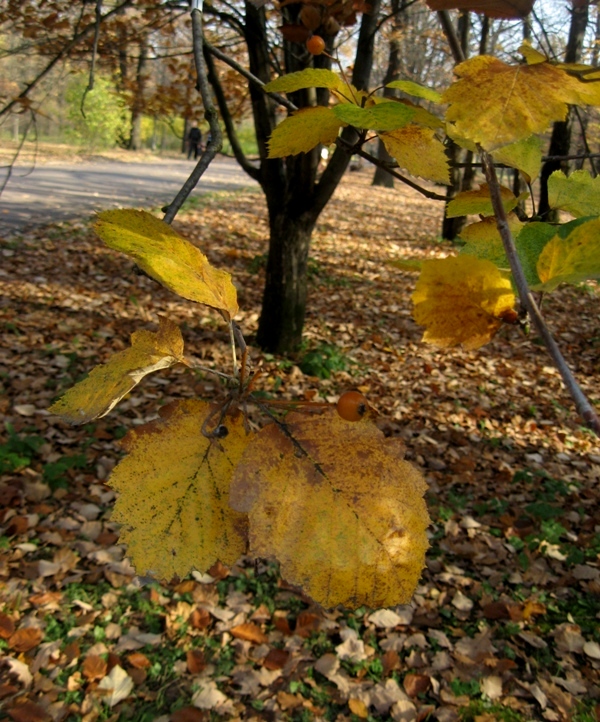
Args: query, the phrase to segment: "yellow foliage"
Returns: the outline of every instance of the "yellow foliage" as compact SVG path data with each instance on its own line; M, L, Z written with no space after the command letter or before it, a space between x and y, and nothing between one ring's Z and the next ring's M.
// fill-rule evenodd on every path
M140 330L133 333L131 337L131 347L112 356L108 363L94 368L86 378L67 391L64 395L49 408L50 412L58 415L71 424L82 424L105 415L133 388L148 374L154 371L167 368L183 360L183 341L178 325L165 318L161 318L158 332Z
M568 74L561 68L546 62L537 62L531 65L508 65L493 57L482 55L465 61L456 67L455 72L459 78L443 95L443 101L450 104L446 116L447 121L454 123L456 134L479 144L489 151L544 131L551 122L565 119L567 112L567 104L595 104L600 102L600 89L597 83L584 83Z
M587 280L600 278L600 218L595 218L586 222L574 222L575 227L569 234L567 226L563 226L559 231L544 247L539 257L537 265L537 271L542 284L539 289L549 292L553 290L562 283L575 283Z
M448 205L446 213L447 217L457 217L465 215L475 215L492 216L494 213L488 184L483 183L479 189L459 192ZM503 186L500 186L502 205L507 213L517 206L521 199L528 196L527 192L516 198L511 190Z
M414 175L433 181L445 184L449 184L449 176L448 159L443 145L435 135L433 130L414 124L410 124L405 127L389 132L378 134L391 156L397 161L399 166Z
M274 556L280 561L282 577L299 586L321 605L331 607L340 604L355 608L359 606L382 607L409 602L420 576L428 543L425 532L429 519L423 497L426 485L420 472L403 459L404 451L399 440L386 440L370 418L355 422L344 421L333 408L316 417L290 413L285 420L285 433L275 423L265 427L247 449L232 481L231 504L240 511L249 511L251 551L258 556Z
M182 577L194 568L204 572L218 561L231 566L246 550L246 516L233 511L228 504L228 493L233 470L239 461L250 437L246 434L242 418L229 416L222 422L229 433L218 441L206 438L201 431L206 420L218 422L218 408L200 400L176 401L161 411L161 419L131 430L123 442L128 454L115 469L108 483L119 492L112 519L125 525L119 539L128 546L128 554L139 574L150 574L159 579L169 580L175 575Z
M100 212L94 228L105 244L130 256L146 273L166 287L184 298L204 304L219 310L230 317L238 313L237 294L229 273L213 267L203 253L191 243L179 235L166 223L147 212L127 209Z
M530 182L538 176L541 168L542 160L541 140L538 135L533 135L528 138L516 142L498 149L493 154L494 162L504 164L516 168L525 175L527 182Z
M414 308L413 316L417 323L426 327L423 340L446 348L461 344L468 349L475 349L490 341L502 325L501 314L514 308L515 300L510 281L492 262L467 255L456 257L423 261L421 274L412 297Z
M315 106L301 109L281 122L274 130L269 141L269 158L276 158L310 151L319 144L329 145L335 142L340 129L346 124L337 118L332 109L320 106Z

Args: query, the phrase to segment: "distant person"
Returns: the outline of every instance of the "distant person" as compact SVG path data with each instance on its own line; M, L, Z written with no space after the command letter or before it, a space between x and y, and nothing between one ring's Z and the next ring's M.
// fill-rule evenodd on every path
M197 160L201 147L202 135L200 130L196 121L194 121L188 133L188 160L193 156Z

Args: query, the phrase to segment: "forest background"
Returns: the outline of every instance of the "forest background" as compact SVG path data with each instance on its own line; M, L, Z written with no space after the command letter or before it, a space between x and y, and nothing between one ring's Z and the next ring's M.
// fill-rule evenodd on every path
M372 186L374 171L366 165L345 177L317 224L308 263L308 312L302 346L291 355L265 354L260 388L268 397L334 401L345 388L359 388L381 412L383 432L407 442L407 457L424 470L430 487L431 551L413 603L393 610L323 611L282 582L272 564L247 564L169 585L141 584L123 554L109 510L115 493L103 484L119 456L117 443L127 427L152 418L163 380L149 379L110 416L81 430L65 428L44 411L53 399L112 351L120 349L140 320L152 325L163 310L188 326L189 340L205 364L219 366L227 355L226 336L210 314L199 320L146 278L122 273L122 260L100 247L85 218L2 239L3 393L0 402L7 421L0 456L3 472L1 662L10 675L0 688L11 719L281 719L596 720L598 716L600 545L597 486L600 458L593 435L579 424L543 349L508 328L484 351L425 351L408 310L413 277L386 264L392 258L445 256L453 247L441 240L442 206L402 186ZM4 114L3 146L9 165L39 162L40 142L81 147L84 159L116 147L180 154L187 124L203 114L195 93L187 8L169 5L132 8L98 44L94 88L88 91L91 57L89 46L60 60L16 113ZM260 191L192 198L177 227L240 282L245 332L256 332L265 277L267 210ZM370 86L381 85L395 41L401 65L397 75L440 89L450 84L454 62L437 15L419 3L403 3L400 27L381 21ZM4 99L14 96L58 52L81 20L70 10L62 19L48 2L38 15L19 15L12 3L3 16ZM595 399L598 386L598 287L592 282L556 293L545 308L585 391ZM523 24L464 13L450 17L467 53L476 55L486 34L487 52L513 58L524 35ZM230 66L215 61L243 154L250 158L257 152L246 84ZM568 41L569 5L539 2L528 35L561 58ZM597 148L597 120L592 111L574 122L571 141L574 156ZM597 65L597 7L592 4L579 58ZM207 11L206 36L214 46L236 58L233 40ZM183 369L168 386L167 399L190 394L190 380ZM200 395L219 394L212 378L198 374L191 390ZM453 191L464 186L464 170Z

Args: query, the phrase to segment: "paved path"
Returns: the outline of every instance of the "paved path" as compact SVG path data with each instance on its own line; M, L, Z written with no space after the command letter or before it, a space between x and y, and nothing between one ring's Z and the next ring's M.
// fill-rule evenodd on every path
M16 168L0 199L0 235L12 234L43 223L84 216L98 210L124 206L139 206L165 205L171 201L193 168L193 162L182 160L163 160L144 163L128 163L109 161L70 164L66 163L53 163L36 167L29 175L26 168ZM211 165L191 195L199 195L208 192L237 189L256 185L233 160L218 158Z

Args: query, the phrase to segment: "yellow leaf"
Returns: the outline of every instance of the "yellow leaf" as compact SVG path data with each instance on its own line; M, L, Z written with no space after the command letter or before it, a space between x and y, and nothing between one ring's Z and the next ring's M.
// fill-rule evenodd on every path
M309 151L319 144L329 145L335 142L340 129L346 124L338 119L330 108L317 106L301 109L281 122L272 133L269 143L269 158L283 157Z
M567 104L597 103L600 99L600 89L570 76L561 68L546 62L541 62L531 65L508 65L493 57L482 55L470 59L455 67L459 79L443 94L443 101L450 104L446 114L446 120L454 123L456 134L480 144L490 151L544 131L551 122L566 119Z
M150 574L158 579L170 580L175 574L183 578L192 568L205 572L218 561L231 566L246 550L246 517L230 509L227 500L232 473L251 437L246 434L241 416L227 416L223 423L229 433L216 440L207 439L201 431L207 419L214 424L218 421L218 407L193 399L173 403L161 410L161 419L131 430L123 442L128 454L117 466L108 483L120 493L111 519L123 524L120 540L127 545L127 553L139 574Z
M600 218L595 218L588 221L575 221L564 225L542 250L537 263L537 271L542 284L539 288L548 292L552 291L561 283L576 283L591 279L600 279Z
M284 75L266 84L263 89L267 92L293 92L299 90L313 87L343 90L347 87L342 78L330 70L324 69L306 68L306 69Z
M397 162L400 167L405 169L413 175L444 184L449 184L449 175L448 160L443 145L435 135L435 131L411 123L406 127L379 135L389 153Z
M350 698L348 701L348 706L351 712L355 715L362 719L367 719L369 715L368 707L363 701L357 698Z
M249 510L251 551L258 556L274 556L280 561L282 577L299 586L321 605L331 607L340 604L355 608L359 606L382 607L409 602L420 576L428 543L425 532L429 519L423 497L426 485L420 472L403 459L403 447L398 440L386 441L371 419L355 422L344 421L333 408L315 417L293 413L285 418L285 434L275 423L265 427L248 447L234 475L231 491L231 505L240 511Z
M588 171L582 170L575 170L567 178L562 171L556 171L549 176L548 183L548 200L550 207L565 210L576 217L600 215L600 177L592 178Z
M505 312L513 309L515 300L510 281L493 263L467 255L456 257L424 261L421 274L412 297L414 308L413 316L417 323L427 327L422 340L445 347L461 344L468 349L478 348L492 339L502 323L501 317Z
M100 212L94 227L96 232L107 245L128 255L149 275L166 287L184 298L208 305L223 312L230 317L238 311L237 294L229 273L213 267L203 253L191 243L179 235L167 224L146 212L129 209Z
M495 162L504 164L517 169L525 175L528 182L530 182L536 178L540 172L542 160L541 140L539 136L535 135L494 151L493 156Z
M395 80L386 84L386 87L400 90L405 93L412 96L421 98L436 103L441 103L441 95L434 90L409 80Z
M183 340L178 326L166 318L161 318L158 332L143 330L134 332L131 337L131 347L112 356L108 363L94 368L86 378L67 391L64 395L49 408L50 412L58 415L71 424L82 424L105 415L133 388L148 374L154 371L167 368L183 360Z
M448 218L469 215L475 215L492 216L494 213L489 188L484 182L479 189L460 192L456 195L454 199L448 203L446 214ZM511 190L501 185L500 189L503 207L507 213L517 206L521 199L530 195L525 193L516 198Z

